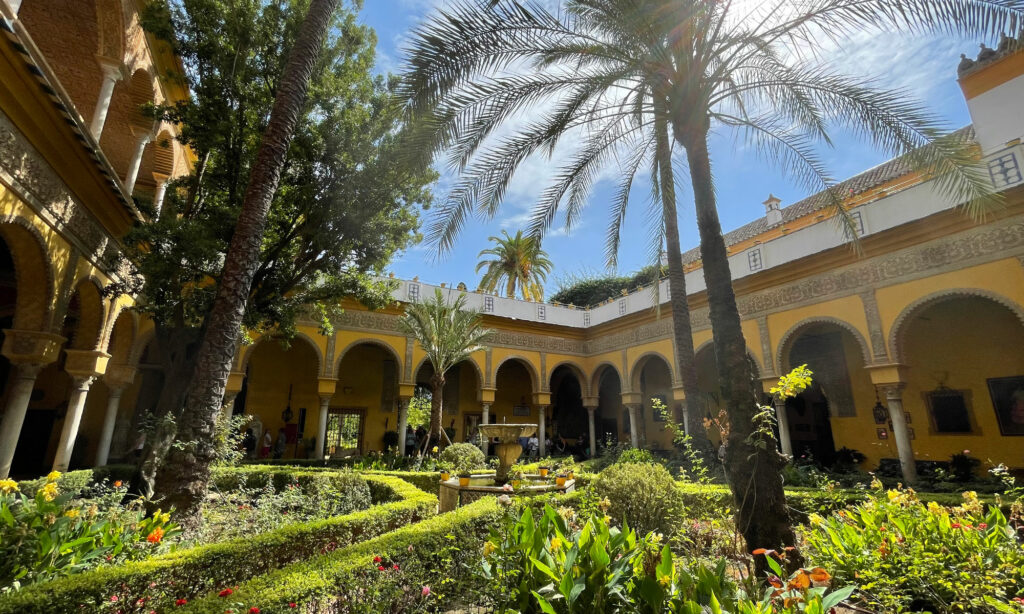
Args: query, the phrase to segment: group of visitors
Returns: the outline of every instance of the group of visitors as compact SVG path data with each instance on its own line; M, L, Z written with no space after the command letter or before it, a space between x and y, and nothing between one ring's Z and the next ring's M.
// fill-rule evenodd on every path
M282 458L286 450L288 441L285 428L280 428L275 442L269 429L263 432L262 443L259 449L258 458L269 458L273 452L273 458L278 459ZM257 438L254 432L253 428L247 428L242 440L241 445L247 458L257 458Z

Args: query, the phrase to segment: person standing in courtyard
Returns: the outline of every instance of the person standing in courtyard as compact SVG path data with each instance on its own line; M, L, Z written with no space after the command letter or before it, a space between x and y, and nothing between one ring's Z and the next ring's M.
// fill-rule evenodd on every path
M274 453L273 458L278 459L282 458L286 449L287 443L287 437L285 429L281 428L279 431L276 442L274 446Z

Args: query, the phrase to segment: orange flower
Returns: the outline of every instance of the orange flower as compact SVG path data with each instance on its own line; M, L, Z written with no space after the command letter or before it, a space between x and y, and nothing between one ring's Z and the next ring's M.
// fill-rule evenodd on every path
M116 480L113 484L114 487L116 488L120 488L122 485L122 481L120 480Z
M810 577L805 570L801 569L791 577L788 583L788 589L799 589L801 590L809 588L811 583Z
M161 527L157 527L147 536L146 540L151 543L155 544L160 542L163 537L165 532Z
M760 555L764 554L765 555L774 553L776 551L772 550L763 548L758 548L752 551L753 556L754 555Z
M810 574L810 578L812 582L818 583L830 581L831 576L824 568L816 567L811 570Z

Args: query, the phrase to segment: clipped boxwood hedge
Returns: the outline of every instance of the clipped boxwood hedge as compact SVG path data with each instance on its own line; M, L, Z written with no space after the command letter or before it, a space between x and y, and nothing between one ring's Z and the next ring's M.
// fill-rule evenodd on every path
M226 598L217 596L217 587L207 596L175 610L184 613L222 614L229 603L244 603L246 609L254 607L264 612L290 612L289 603L297 603L297 611L332 611L331 604L342 587L350 587L358 581L358 575L372 566L374 556L403 561L406 565L413 557L428 562L432 556L445 547L454 544L465 550L474 548L501 516L502 510L495 497L486 497L458 509L322 556L285 567L255 578L233 589L233 594Z
M215 587L238 583L290 564L404 527L436 513L438 498L394 477L365 475L366 479L376 491L395 501L353 513L322 520L292 524L270 532L168 553L147 560L100 568L48 582L37 584L0 597L0 614L50 614L90 612L114 596L133 604L140 598L162 593L162 597L147 603L147 607L156 610L172 605L175 599L202 595ZM155 592L150 583L156 583L161 590Z

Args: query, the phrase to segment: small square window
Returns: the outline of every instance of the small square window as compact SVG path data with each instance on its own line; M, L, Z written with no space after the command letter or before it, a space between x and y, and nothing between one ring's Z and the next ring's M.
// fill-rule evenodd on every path
M484 296L484 306L483 311L487 313L492 313L494 310L494 296Z
M758 247L758 249L754 249L748 252L748 263L750 271L760 271L763 267L763 261L761 251Z
M545 305L537 305L537 318L540 320L546 320L546 309Z
M585 311L583 317L583 322L585 327L589 327L591 324L591 315L589 311Z
M997 188L1004 188L1022 181L1022 173L1014 153L1010 153L988 162L988 168L993 185Z
M858 236L864 235L865 231L863 219L862 215L860 211L855 211L850 214L851 220L854 230Z
M626 313L627 309L627 300L623 299L619 301L619 313L620 315L624 315Z
M966 396L964 391L942 388L924 393L935 434L950 434L971 433L973 430Z
M410 283L408 286L408 298L414 302L418 300L419 296L420 284Z

